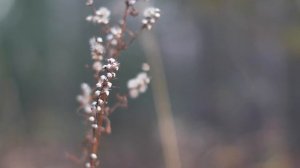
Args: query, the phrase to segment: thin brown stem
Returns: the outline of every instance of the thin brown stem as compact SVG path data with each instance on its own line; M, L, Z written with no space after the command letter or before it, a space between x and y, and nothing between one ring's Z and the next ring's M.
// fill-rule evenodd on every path
M141 28L137 31L137 32L132 35L127 44L127 47L129 47L139 35L139 33L140 35L143 29L144 31L143 27Z

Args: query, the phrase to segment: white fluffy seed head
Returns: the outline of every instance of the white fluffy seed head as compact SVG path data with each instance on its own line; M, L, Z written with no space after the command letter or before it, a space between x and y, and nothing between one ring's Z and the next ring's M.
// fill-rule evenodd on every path
M99 81L96 85L96 87L101 88L102 87L102 83L100 82Z
M116 66L114 67L117 72L119 70L119 66Z
M153 18L151 18L150 21L150 23L153 23L151 24L155 23L155 19Z
M113 58L109 58L107 61L110 63L115 63L117 61Z
M93 20L93 16L91 15L90 15L86 17L86 21L92 21Z
M90 116L88 119L89 121L94 122L95 121L95 117L94 116Z
M145 93L148 87L146 84L144 84L139 87L139 92L141 93Z
M160 13L160 9L153 7L149 7L145 9L144 13L144 17L151 18L156 17L160 17ZM157 15L158 13L159 15Z
M99 104L102 105L104 104L104 101L102 99L98 99Z
M102 68L102 65L100 61L96 61L95 63L94 61L93 68L94 70L98 72L100 72Z
M110 69L112 68L112 64L107 64L107 68Z
M78 95L76 98L77 101L81 103L84 101L84 97L82 95Z
M142 66L142 70L145 71L149 71L150 69L150 65L146 63L143 63Z
M99 37L95 40L99 43L102 43L103 41L104 40L100 37Z
M128 4L130 5L134 5L136 2L136 0L128 0Z
M106 81L107 79L108 78L104 75L101 75L100 79L103 81Z
M117 26L115 26L110 29L110 30L113 35L117 37L120 37L122 33L122 31L121 27Z
M152 29L152 25L148 24L147 23L146 27L149 31L150 30Z
M96 96L99 96L101 92L102 91L96 90L95 93Z
M91 92L91 90L90 86L86 83L82 83L81 86L82 91L87 94Z
M88 113L92 113L92 110L90 106L85 106L84 109L85 112Z
M109 22L109 18L111 13L110 10L109 11L106 7L102 7L98 9L95 13L96 15L94 17L93 21L97 23L99 23L108 24Z
M103 92L108 96L109 96L109 92L110 91L106 90Z
M148 22L148 20L147 19L143 19L142 22L145 26Z
M107 77L110 78L112 78L112 76L113 78L112 73L107 73Z
M160 13L156 13L155 16L157 18L159 18L161 16Z
M99 106L97 106L97 111L101 111L101 107Z
M112 83L111 82L107 82L108 89L109 88L113 87L112 86Z
M138 80L143 80L148 78L148 77L147 73L143 72L142 72L138 74L137 77Z
M90 156L92 159L97 159L97 155L95 153L91 153Z
M91 165L88 161L85 165L86 168L91 168Z
M91 128L97 129L99 127L97 126L99 125L95 124L90 125L93 127Z
M130 97L133 98L137 98L139 95L139 91L136 89L130 89L129 92Z
M138 85L138 83L136 79L132 79L128 81L127 86L129 89L136 88Z
M148 76L145 80L144 78L145 83L148 84L150 83L150 78Z

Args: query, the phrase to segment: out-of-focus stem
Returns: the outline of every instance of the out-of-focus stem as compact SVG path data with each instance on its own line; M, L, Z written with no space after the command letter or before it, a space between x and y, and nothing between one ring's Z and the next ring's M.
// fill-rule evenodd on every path
M160 47L158 46L158 42L154 35L147 31L141 36L142 45L144 49L149 62L152 67L151 71L152 79L152 84L154 99L155 106L158 120L158 124L162 146L165 163L165 168L181 168L181 164L179 151L177 141L176 133L175 124L171 108L171 105L167 85L165 74L161 57Z

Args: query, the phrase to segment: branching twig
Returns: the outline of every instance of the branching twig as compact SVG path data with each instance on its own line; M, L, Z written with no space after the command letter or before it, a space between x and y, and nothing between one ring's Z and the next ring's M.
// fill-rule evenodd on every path
M136 0L125 0L125 7L120 26L110 26L109 23L110 18L109 17L111 13L107 8L103 7L97 9L92 0L87 0L87 5L92 8L93 14L87 17L86 20L100 25L101 35L106 36L105 42L101 37L93 37L90 41L93 63L92 68L94 71L95 85L92 89L88 84L82 84L82 95L78 96L78 100L81 104L81 108L85 113L88 123L91 123L91 131L87 132L84 144L83 159L80 159L72 155L68 154L68 158L79 164L84 159L86 168L96 168L99 164L99 151L101 146L100 143L103 133L110 134L111 132L111 124L108 116L118 108L123 107L123 108L127 107L127 96L117 95L117 103L110 108L108 105L108 99L113 81L116 77L120 65L118 59L122 51L128 48L144 28L151 29L153 24L160 16L158 8L147 8L144 14L145 18L143 19L141 29L136 33L130 33L131 31L127 27L127 16L136 16L138 13L134 7ZM149 83L149 79L147 75L141 74L139 78L134 80L135 84L137 84L137 88L141 90L140 92L144 92L147 84ZM127 43L125 37L127 32L129 34L130 38ZM131 87L134 85L129 85L130 91L134 91L135 87ZM103 65L104 57L107 63Z

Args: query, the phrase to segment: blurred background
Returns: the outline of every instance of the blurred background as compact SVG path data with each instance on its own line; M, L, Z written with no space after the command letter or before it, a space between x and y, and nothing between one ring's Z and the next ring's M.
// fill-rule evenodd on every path
M152 69L154 86L137 99L129 100L129 109L120 109L111 116L113 133L103 138L100 159L103 168L121 167L126 168L168 168L168 161L176 163L177 168L300 168L300 134L298 123L300 119L300 91L299 86L300 56L300 0L151 0L150 4L160 8L162 12L162 17L155 26L151 34L141 36L121 58L121 68L119 77L115 84L121 92L125 92L127 79L134 77L140 70L140 64L149 60ZM85 82L92 83L92 72L84 66L90 62L88 39L97 33L96 27L86 22L85 17L92 12L85 5L85 0L0 0L0 168L72 168L77 167L65 158L66 151L80 156L81 143L87 127L84 123L81 116L76 113L78 106L75 98L80 92L80 83ZM176 131L176 139L168 139L160 125L160 118L165 112L160 104L167 107L169 120ZM113 10L113 22L117 22L122 10L120 1L99 1L99 5L107 6ZM168 158L164 154L166 143L170 140L176 144L170 148L178 149L178 158ZM132 20L132 26L136 28L140 21L138 17L136 21ZM153 60L159 61L158 66ZM160 94L165 95L158 99Z

